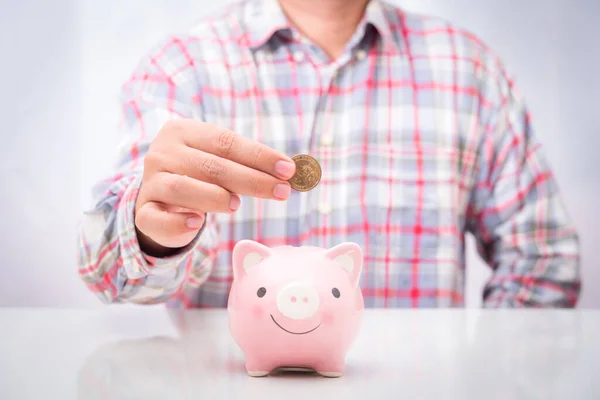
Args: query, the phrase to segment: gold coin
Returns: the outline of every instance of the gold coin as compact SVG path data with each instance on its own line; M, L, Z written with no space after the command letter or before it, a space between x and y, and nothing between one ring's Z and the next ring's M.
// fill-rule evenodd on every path
M302 192L309 191L316 187L320 180L322 175L322 171L320 165L317 160L310 156L305 154L300 154L292 157L296 167L296 171L293 177L288 181L293 189Z

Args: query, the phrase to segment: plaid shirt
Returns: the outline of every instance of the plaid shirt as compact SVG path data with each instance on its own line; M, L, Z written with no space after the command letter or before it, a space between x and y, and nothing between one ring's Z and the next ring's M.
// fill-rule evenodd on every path
M364 268L360 282L367 307L459 307L464 305L465 261L465 232L474 233L480 254L494 271L482 294L485 307L574 306L580 293L579 239L562 202L554 177L533 132L529 113L497 56L472 34L451 25L442 19L416 15L376 0L369 2L365 15L342 55L334 62L290 26L275 0L241 2L195 24L186 34L168 38L145 56L123 88L124 143L114 175L96 185L96 205L82 216L80 228L79 273L85 284L105 302L159 303L187 307L225 307L232 281L231 250L240 239L252 239L267 245L315 245L329 248L346 240L358 243L364 251ZM307 153L318 159L324 175L318 187L307 193L294 192L286 202L243 197L239 210L232 215L210 215L196 239L175 256L157 260L141 252L134 228L134 205L139 188L144 157L154 136L168 119L196 118L227 128L288 154Z

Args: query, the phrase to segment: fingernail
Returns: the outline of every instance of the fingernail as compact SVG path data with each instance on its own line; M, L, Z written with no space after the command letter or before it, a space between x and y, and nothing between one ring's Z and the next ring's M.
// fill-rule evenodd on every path
M285 199L289 196L291 192L291 188L290 185L286 184L276 184L273 193L274 197L284 200Z
M295 164L287 161L281 160L276 162L275 167L276 172L284 179L288 179L292 177L295 171Z
M186 220L186 224L188 228L192 229L196 229L201 227L203 223L204 219L200 217L191 217Z
M235 211L239 208L240 204L240 200L238 196L234 195L232 195L230 200L230 204L229 206L231 211Z

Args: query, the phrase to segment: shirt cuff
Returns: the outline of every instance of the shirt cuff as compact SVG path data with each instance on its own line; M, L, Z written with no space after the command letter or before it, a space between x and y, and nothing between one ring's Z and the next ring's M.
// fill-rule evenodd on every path
M141 176L137 175L127 187L117 208L117 231L123 262L123 267L129 279L136 279L145 277L148 275L160 273L174 268L183 267L182 261L192 253L200 241L201 235L206 225L206 217L204 224L192 242L178 251L177 253L167 257L161 258L152 257L142 251L138 239L135 226L135 206L141 182Z

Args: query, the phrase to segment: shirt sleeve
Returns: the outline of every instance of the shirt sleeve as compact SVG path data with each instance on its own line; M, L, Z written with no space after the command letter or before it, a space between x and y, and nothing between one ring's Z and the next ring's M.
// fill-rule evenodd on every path
M493 275L484 287L483 306L487 308L504 307L575 307L580 293L579 237L562 200L557 183L540 143L534 135L531 118L525 105L513 83L508 77L500 61L496 60L487 64L488 73L482 83L482 97L479 115L482 139L479 145L476 164L476 180L468 213L468 228L475 236L479 253L493 270Z
M96 184L93 190L94 206L82 214L79 224L79 275L90 290L106 303L163 303L184 290L201 285L209 276L216 256L217 242L216 222L213 216L208 215L199 233L191 243L173 256L158 259L150 256L141 251L136 232L134 221L135 204L141 181L144 157L153 139L166 121L179 118L202 118L201 106L196 100L201 90L182 38L171 38L150 51L142 60L122 89L122 135L123 141L118 153L116 167L109 177Z

